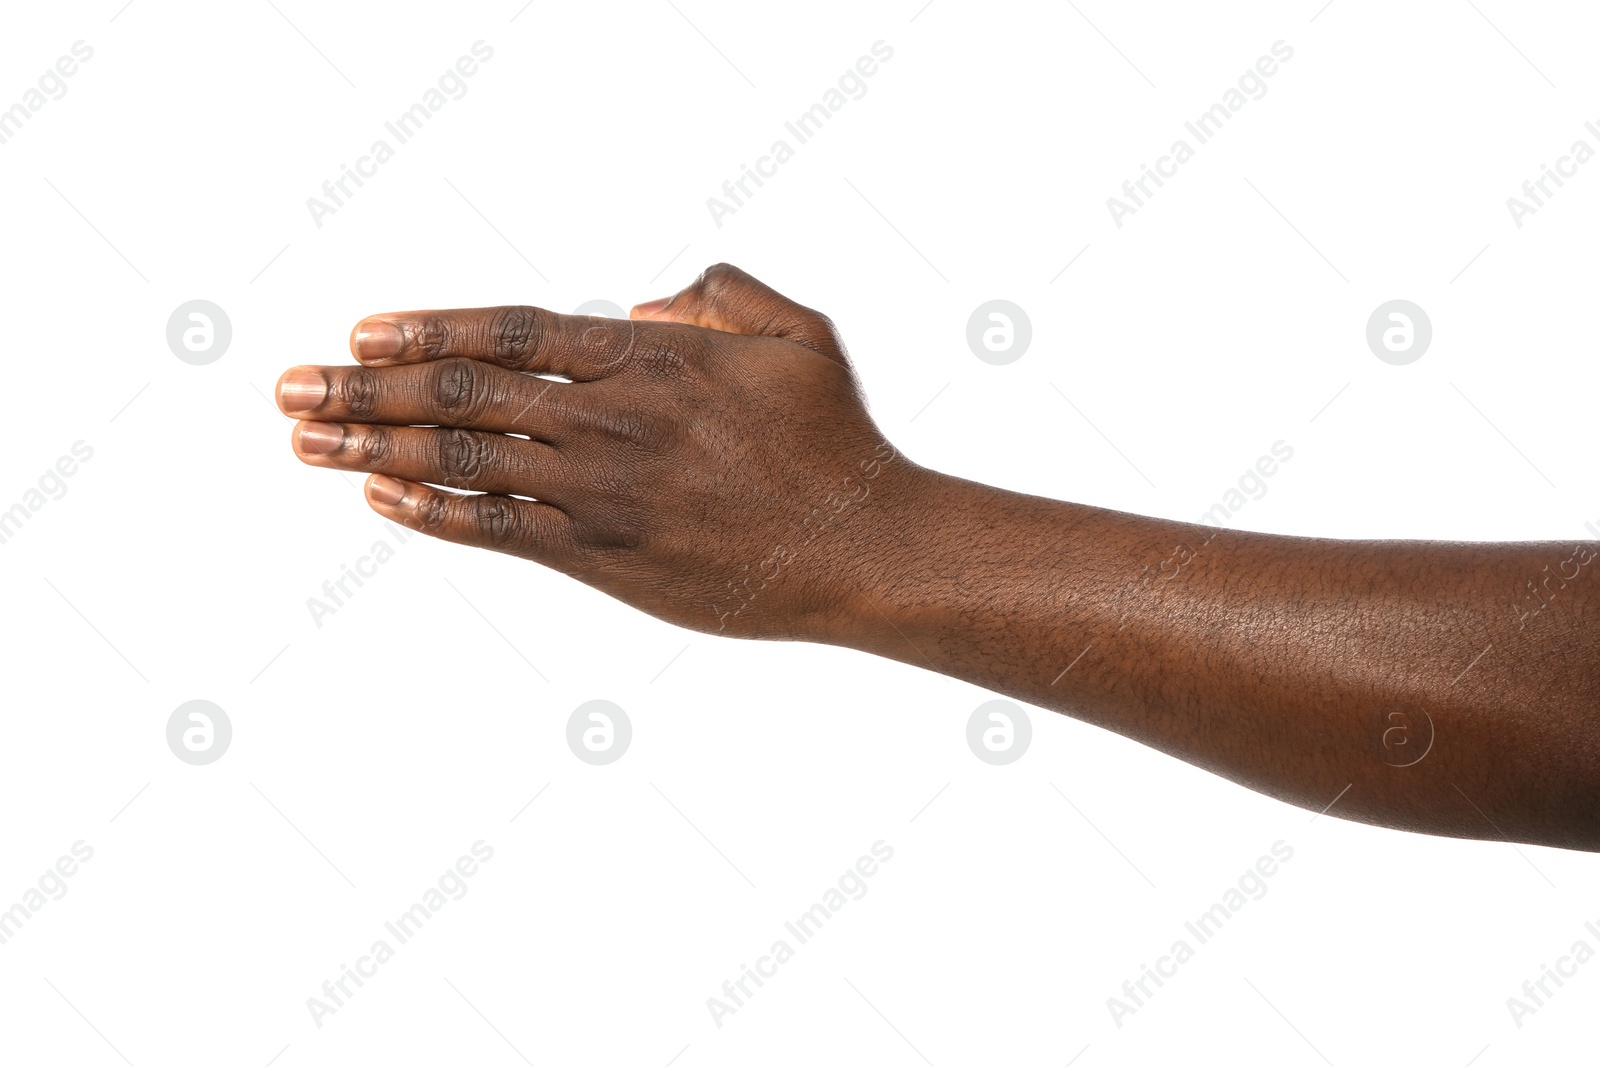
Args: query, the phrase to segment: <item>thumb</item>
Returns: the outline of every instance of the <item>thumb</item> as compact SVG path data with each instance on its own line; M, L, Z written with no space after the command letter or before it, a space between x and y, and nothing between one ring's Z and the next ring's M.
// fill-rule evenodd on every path
M740 269L724 262L707 268L694 282L674 296L646 302L633 307L630 318L678 322L731 333L777 337L802 345L846 365L849 360L834 324L823 314L788 299Z

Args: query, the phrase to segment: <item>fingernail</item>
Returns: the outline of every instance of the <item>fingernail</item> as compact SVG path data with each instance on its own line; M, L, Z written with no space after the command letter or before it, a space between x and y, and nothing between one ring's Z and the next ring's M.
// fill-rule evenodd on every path
M404 484L396 479L381 475L373 475L368 479L367 486L368 497L374 502L386 506L398 505L404 498L406 489Z
M399 356L404 344L404 334L400 327L383 319L366 319L359 322L353 334L353 346L355 354L362 362L385 361Z
M339 425L321 422L304 422L299 433L299 446L304 453L317 455L332 453L342 446L344 438L344 429Z
M278 396L281 409L290 412L307 411L320 405L327 395L327 383L318 371L297 369L289 372L279 381Z
M633 317L650 317L665 309L675 298L670 296L653 300L636 305L633 310Z

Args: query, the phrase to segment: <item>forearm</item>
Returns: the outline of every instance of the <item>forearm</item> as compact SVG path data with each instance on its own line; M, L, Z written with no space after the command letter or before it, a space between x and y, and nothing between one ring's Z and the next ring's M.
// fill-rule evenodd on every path
M1600 623L1592 550L1568 543L1492 544L1339 541L1230 532L1051 501L932 474L920 538L867 569L838 642L932 669L1103 726L1270 795L1318 811L1340 796L1336 813L1370 822L1433 833L1600 849L1600 716L1591 623Z

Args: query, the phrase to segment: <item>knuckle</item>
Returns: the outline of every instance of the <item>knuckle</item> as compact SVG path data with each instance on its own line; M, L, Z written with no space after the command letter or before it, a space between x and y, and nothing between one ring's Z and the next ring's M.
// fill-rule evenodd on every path
M444 475L444 484L464 487L474 481L491 461L491 447L484 436L460 429L453 429L442 432L439 448L438 464Z
M442 493L430 491L426 493L416 506L414 513L416 528L423 531L437 531L444 527L450 519L452 499L456 499Z
M713 302L731 288L737 285L743 277L743 271L726 262L719 262L705 269L697 280L697 286L704 297L709 301Z
M378 372L365 368L352 368L339 377L338 392L340 400L352 417L361 419L372 418L378 411L380 386Z
M842 360L848 361L847 349L843 337L832 319L827 315L806 309L811 322L803 328L794 339L800 343Z
M828 315L807 309L808 313L812 318L815 332L819 338L838 347L843 348L843 339L835 323Z
M440 413L472 422L486 405L489 391L482 366L471 359L451 358L440 361L431 371L428 383L428 394L434 408Z
M493 358L503 366L518 367L526 364L539 349L544 324L539 309L527 306L509 306L496 309L489 327Z
M486 536L490 543L500 547L521 545L528 540L530 531L522 511L513 500L503 497L489 495L474 498L475 520L478 527Z
M387 428L380 426L368 426L356 435L352 450L352 456L362 467L375 467L385 465L393 454L393 437Z
M441 316L431 316L424 320L416 335L416 346L426 359L431 360L443 358L453 348L454 332L446 320Z

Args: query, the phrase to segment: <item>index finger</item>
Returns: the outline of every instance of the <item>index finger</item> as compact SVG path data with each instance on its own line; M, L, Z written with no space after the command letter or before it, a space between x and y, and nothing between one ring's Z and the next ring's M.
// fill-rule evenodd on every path
M435 310L387 313L365 318L353 329L349 345L356 360L371 367L410 364L455 357L479 360L515 370L560 375L578 381L594 380L616 372L631 352L638 332L649 324L623 320L561 314L530 306L505 306L492 308Z

